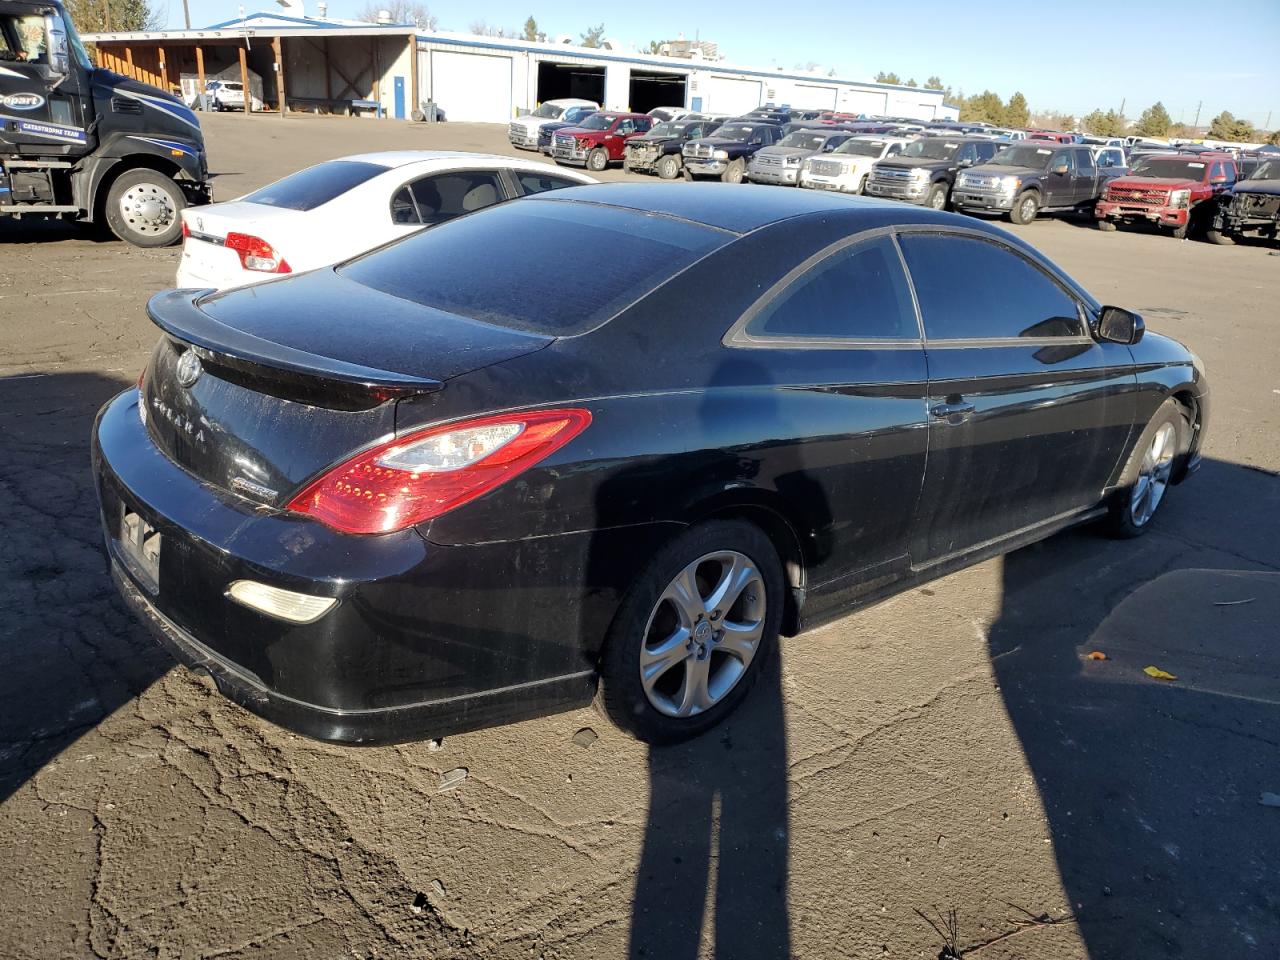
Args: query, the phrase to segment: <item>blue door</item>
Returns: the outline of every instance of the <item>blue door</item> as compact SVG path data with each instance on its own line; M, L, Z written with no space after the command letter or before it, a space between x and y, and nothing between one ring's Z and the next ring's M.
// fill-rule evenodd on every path
M406 115L405 110L405 79L399 75L394 78L394 104L395 118L400 119L405 119Z
M694 113L701 112L702 108L702 97L693 97L691 103L691 108Z

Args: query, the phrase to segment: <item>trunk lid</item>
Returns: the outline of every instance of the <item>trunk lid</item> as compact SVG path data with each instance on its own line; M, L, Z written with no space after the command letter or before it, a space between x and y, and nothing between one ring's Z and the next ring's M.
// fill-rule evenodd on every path
M153 353L144 378L142 404L150 438L165 455L202 481L257 503L280 507L311 477L359 449L394 434L397 398L439 392L448 380L482 367L542 349L551 339L491 326L396 298L345 279L326 268L285 281L259 285L194 301L189 290L158 294L147 306L152 319L166 333Z
M305 213L292 209L242 201L234 201L185 209L180 213L190 235L184 239L179 270L182 283L193 286L223 287L273 278L274 274L264 273L246 275L237 253L225 246L227 233L236 232L260 238L272 246L286 262L290 262L291 240Z

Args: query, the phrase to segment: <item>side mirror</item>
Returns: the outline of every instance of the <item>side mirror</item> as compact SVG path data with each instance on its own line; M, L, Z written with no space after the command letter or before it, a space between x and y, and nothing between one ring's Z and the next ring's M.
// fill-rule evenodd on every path
M966 158L958 162L961 167L967 167L973 165L974 161L971 159Z
M1218 175L1210 178L1210 184L1219 184L1227 182L1228 178L1224 175Z
M1051 172L1056 175L1066 175L1069 169L1068 165L1064 163L1065 164L1060 164L1052 168Z
M55 14L45 14L45 21L46 43L47 49L47 68L54 77L63 78L67 76L70 71L67 36L61 17Z
M1145 325L1142 317L1138 314L1116 306L1103 306L1097 326L1097 335L1100 340L1129 345L1138 343L1142 338L1145 331Z

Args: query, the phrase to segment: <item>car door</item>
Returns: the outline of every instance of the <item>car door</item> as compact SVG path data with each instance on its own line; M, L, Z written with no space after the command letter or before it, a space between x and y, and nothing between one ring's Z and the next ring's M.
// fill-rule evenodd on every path
M1090 203L1098 198L1100 192L1098 186L1098 172L1095 165L1091 149L1087 147L1075 147L1072 151L1075 174L1073 178L1073 204L1077 206Z
M801 517L815 561L808 573L810 594L853 595L896 571L906 572L910 536L925 465L927 434L927 372L918 322L904 268L889 228L841 239L807 259L767 290L724 337L725 346L746 349L742 363L756 363L765 382L782 386L786 402L777 407L762 394L758 411L739 410L732 419L766 423L782 437L801 437L789 448L764 460L771 473L758 481L775 488ZM784 410L787 422L768 423Z
M990 234L960 229L945 231L903 227L897 231L921 314L929 373L929 456L911 552L913 565L924 566L1096 504L1127 442L1136 408L1136 376L1129 347L1092 339L1086 306L1065 282L1027 255Z
M1073 151L1067 148L1060 148L1053 151L1045 177L1045 207L1068 207L1073 205L1076 189L1074 181L1075 167L1072 156Z

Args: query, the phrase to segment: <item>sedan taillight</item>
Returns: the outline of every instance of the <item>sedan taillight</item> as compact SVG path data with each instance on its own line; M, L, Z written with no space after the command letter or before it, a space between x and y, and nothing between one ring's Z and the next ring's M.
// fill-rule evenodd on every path
M285 274L292 273L291 268L282 256L268 243L259 237L237 232L229 232L224 241L224 246L236 252L244 269L262 272Z
M571 440L589 425L592 415L585 409L557 409L495 415L430 428L400 437L350 458L313 482L289 503L288 509L311 516L340 531L357 534L390 533L433 519L482 495L529 469Z

